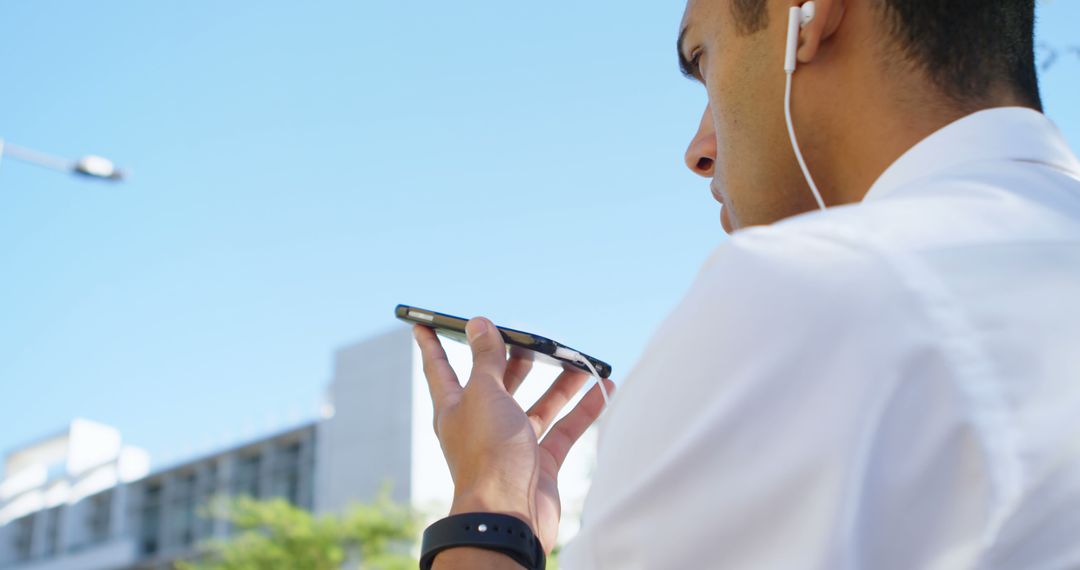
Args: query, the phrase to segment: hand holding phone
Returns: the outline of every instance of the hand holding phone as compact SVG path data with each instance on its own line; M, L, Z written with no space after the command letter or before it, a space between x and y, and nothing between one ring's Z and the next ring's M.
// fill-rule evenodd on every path
M560 412L590 377L576 366L567 366L541 398L525 412L512 395L530 369L531 353L519 353L507 359L507 344L500 329L486 319L480 317L467 321L463 328L473 355L472 372L464 388L449 363L433 327L415 324L412 330L421 350L424 370L433 402L435 428L455 485L454 499L450 514L470 512L496 512L515 516L529 523L549 554L555 545L560 509L557 481L558 473L569 450L601 413L604 402L599 385L592 388L565 417L554 423ZM610 393L615 388L611 380L599 379Z

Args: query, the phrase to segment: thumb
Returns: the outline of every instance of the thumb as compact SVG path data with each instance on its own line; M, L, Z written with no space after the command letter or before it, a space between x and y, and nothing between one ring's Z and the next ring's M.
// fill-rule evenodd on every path
M506 346L501 334L491 321L483 317L475 317L468 322L466 328L466 334L473 356L473 365L469 384L476 380L483 382L494 382L499 386L503 386L503 378L506 366Z

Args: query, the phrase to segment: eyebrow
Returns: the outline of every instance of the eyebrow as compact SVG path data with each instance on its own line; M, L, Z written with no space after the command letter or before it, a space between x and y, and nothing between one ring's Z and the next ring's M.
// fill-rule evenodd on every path
M697 73L693 68L690 62L684 54L683 43L688 30L688 26L682 28L678 36L676 47L677 49L679 67L682 74L689 79L698 80Z

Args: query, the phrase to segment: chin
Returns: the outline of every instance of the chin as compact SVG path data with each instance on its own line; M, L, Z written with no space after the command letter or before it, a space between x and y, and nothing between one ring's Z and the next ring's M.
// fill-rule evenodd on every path
M722 207L721 212L720 219L722 228L725 233L730 235L734 230L728 214L729 210L727 207Z

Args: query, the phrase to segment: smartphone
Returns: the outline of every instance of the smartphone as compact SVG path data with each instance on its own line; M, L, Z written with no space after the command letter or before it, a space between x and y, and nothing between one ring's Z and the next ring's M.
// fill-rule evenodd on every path
M560 343L538 335L500 326L496 326L512 353L519 353L523 349L530 351L543 361L562 366L571 366L592 373L580 359L588 359L589 363L594 367L601 378L609 378L612 369L609 364L582 353ZM468 319L406 305L398 304L395 309L395 316L405 322L423 325L434 329L437 334L456 341L467 344L465 329Z

